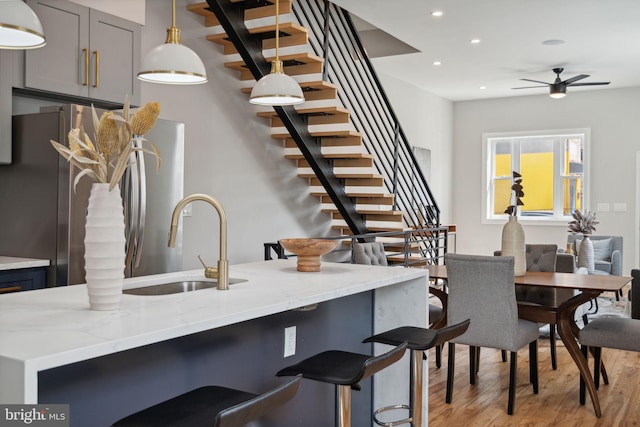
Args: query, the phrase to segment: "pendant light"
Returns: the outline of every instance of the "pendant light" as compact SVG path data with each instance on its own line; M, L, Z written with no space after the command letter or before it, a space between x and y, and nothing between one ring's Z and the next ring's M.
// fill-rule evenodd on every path
M32 49L44 46L46 43L41 23L37 16L29 6L21 0L0 0L0 49Z
M180 37L180 29L176 27L175 0L172 0L172 26L167 29L167 37L165 43L154 48L147 53L142 62L141 70L137 76L139 80L150 82L168 84L199 84L207 82L207 78L205 66L197 54L189 48L181 44Z
M304 102L304 96L300 85L291 77L285 74L283 70L283 63L279 58L279 0L275 0L276 7L275 46L275 59L272 61L270 74L263 76L256 84L252 90L250 98L250 103L258 105L275 106L280 106L300 104Z

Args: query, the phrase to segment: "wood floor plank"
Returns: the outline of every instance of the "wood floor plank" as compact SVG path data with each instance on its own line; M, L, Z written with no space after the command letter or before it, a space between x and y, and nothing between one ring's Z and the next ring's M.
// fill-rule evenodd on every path
M468 346L456 345L456 368L452 404L445 404L447 362L447 349L443 350L443 363L440 369L435 368L435 350L429 350L429 426L501 426L536 427L545 426L581 427L640 426L640 353L603 349L603 355L610 381L608 385L601 383L598 392L603 417L598 420L588 395L585 406L579 405L579 380L577 367L559 340L557 350L558 368L555 372L551 368L548 339L540 338L538 342L539 348L539 395L534 395L528 377L528 351L525 346L518 354L518 362L515 412L513 416L507 415L507 404L509 364L501 362L500 351L482 348L479 378L474 386L469 384L469 373ZM590 369L593 370L593 359L590 359Z

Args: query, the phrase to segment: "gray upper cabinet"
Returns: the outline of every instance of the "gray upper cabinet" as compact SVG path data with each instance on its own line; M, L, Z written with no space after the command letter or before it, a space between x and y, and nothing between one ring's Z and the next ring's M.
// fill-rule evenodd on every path
M111 103L122 104L127 93L133 105L139 105L140 95L140 85L136 75L140 65L140 42L141 28L139 24L64 0L28 0L27 2L39 17L43 25L47 42L46 47L25 51L25 88L38 90Z

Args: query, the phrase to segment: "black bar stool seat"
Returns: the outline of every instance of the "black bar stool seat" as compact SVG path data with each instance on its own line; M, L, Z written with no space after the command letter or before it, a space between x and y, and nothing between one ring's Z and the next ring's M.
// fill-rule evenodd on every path
M220 386L205 386L185 393L130 415L114 423L111 427L187 427L202 426L225 427L240 427L264 415L275 407L285 403L293 397L298 389L301 377L299 376L290 381L260 395Z
M282 369L275 375L284 376L301 375L305 378L321 382L334 384L338 389L338 422L341 427L349 427L351 423L351 389L360 390L359 382L399 360L407 349L407 342L402 342L391 350L378 356L374 356L363 354L337 350L329 350L310 357L300 362Z
M416 427L423 425L422 419L423 367L423 362L426 358L424 351L434 347L440 346L446 342L464 333L469 328L470 320L468 319L457 324L437 329L432 329L410 326L402 326L367 338L362 342L372 342L390 345L396 345L405 341L411 351L410 380L410 405L401 404L380 408L375 411L373 417L376 424L388 427L409 423ZM395 421L381 421L378 417L380 413L398 409L409 410L408 418Z

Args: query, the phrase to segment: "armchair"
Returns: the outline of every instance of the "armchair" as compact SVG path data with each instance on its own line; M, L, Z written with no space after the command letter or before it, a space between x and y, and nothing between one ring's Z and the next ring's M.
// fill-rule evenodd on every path
M623 236L591 235L590 238L594 246L594 253L595 269L608 274L617 275L622 275L622 260L623 240ZM574 245L574 253L578 253L579 244L583 238L581 233L573 235L569 233L567 243Z

